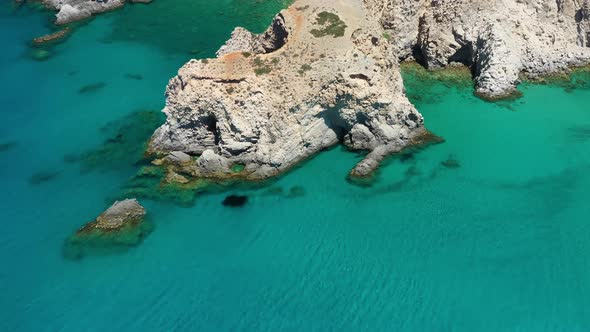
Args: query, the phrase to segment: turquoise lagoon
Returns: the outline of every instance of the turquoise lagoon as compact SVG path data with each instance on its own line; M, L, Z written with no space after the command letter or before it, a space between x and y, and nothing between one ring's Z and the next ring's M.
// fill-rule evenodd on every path
M287 191L301 186L306 194L293 197L265 188L200 195L189 208L165 202L144 200L156 228L139 246L117 254L89 256L75 262L62 257L63 239L103 210L122 190L121 186L137 171L142 139L162 117L137 117L149 110L162 109L166 82L188 58L211 56L238 23L260 32L284 3L277 1L156 1L150 6L134 6L102 16L78 28L68 41L51 49L52 56L44 61L31 60L28 40L51 30L47 14L2 3L0 18L0 35L4 46L0 56L0 184L0 262L0 331L542 331L590 331L590 91L587 77L579 76L576 86L523 84L524 98L492 105L473 97L472 88L405 72L408 93L426 119L427 126L447 142L388 160L371 187L357 187L346 181L346 174L362 156L336 147L313 158L271 185ZM249 204L237 210L220 205L228 193L249 194Z

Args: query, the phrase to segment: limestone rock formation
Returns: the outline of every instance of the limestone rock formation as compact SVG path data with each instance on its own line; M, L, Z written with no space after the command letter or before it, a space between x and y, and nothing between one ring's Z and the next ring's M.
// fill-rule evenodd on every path
M401 0L363 0L389 34L400 59L414 57L432 69L444 67L453 62L461 62L471 67L474 74L476 92L484 98L495 99L513 95L521 74L534 78L545 74L567 72L568 67L587 64L590 60L590 52L588 48L589 19L590 7L587 0Z
M73 259L79 259L88 254L102 254L117 251L125 250L138 244L151 232L153 226L144 220L146 213L145 209L140 205L136 199L126 199L121 201L117 201L94 220L88 223L65 241L63 249L63 253L66 258Z
M567 72L570 66L587 64L590 59L588 44L589 6L587 0L300 0L278 14L267 31L259 35L237 27L228 42L220 48L215 59L192 60L180 69L167 88L166 123L155 132L150 142L149 151L159 154L180 151L199 158L183 166L183 172L197 177L262 179L282 173L298 162L328 147L341 143L354 150L367 150L371 153L350 172L354 176L367 176L376 169L383 158L413 144L424 143L433 137L424 127L423 118L406 98L398 64L400 60L415 59L432 70L459 62L471 67L477 94L488 99L506 98L515 94L520 75L531 77L552 73ZM235 174L235 165L241 165L239 174Z
M186 64L171 81L167 89L166 123L155 132L150 144L150 151L157 152L181 151L194 155L201 155L194 165L193 175L205 177L222 177L231 175L231 166L238 163L245 166L240 176L250 179L262 179L279 174L303 159L340 142L354 149L371 150L379 146L404 147L413 137L424 130L422 117L403 94L403 84L395 58L380 26L367 13L359 0L332 1L301 0L279 14L266 32L260 35L254 35L242 29L235 30L230 41L218 52L219 58L201 61L193 60Z
M61 25L85 19L98 14L121 8L125 5L126 0L42 0L42 3L48 8L57 11L55 24ZM130 0L130 2L135 2L148 3L152 0Z
M115 231L130 225L135 225L141 222L146 213L144 208L140 205L136 199L124 199L126 200L116 202L93 221L88 224L77 233L87 232L91 229L103 231Z

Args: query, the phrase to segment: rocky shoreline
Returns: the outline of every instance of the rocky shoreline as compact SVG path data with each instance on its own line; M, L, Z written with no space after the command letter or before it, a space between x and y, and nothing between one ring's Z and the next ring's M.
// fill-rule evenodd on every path
M299 0L278 14L266 32L258 35L237 27L230 38L220 49L215 59L192 60L182 67L167 87L166 123L153 134L148 151L161 156L183 153L189 157L183 168L190 176L217 179L240 177L247 180L260 180L281 174L297 163L333 145L343 144L352 150L362 150L370 152L349 174L353 177L368 177L376 170L384 157L416 143L420 137L430 137L420 114L407 99L399 70L399 61L416 60L429 69L438 69L459 63L471 68L476 94L489 101L517 96L521 74L530 79L548 74L567 72L570 67L590 63L590 6L588 0L471 1L315 0ZM238 165L241 172L231 171Z
M125 6L126 3L149 3L153 0L104 0L100 1L96 0L41 0L41 3L48 9L57 11L55 25L63 25L86 19L99 14L119 9Z

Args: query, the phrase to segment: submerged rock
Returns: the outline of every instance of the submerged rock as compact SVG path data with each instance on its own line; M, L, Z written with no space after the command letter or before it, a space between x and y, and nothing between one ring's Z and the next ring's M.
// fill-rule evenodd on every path
M448 156L450 157L446 160L441 162L441 165L447 168L452 169L460 168L461 167L460 162L451 156Z
M94 83L86 85L82 87L78 90L78 93L83 94L87 94L96 92L106 87L106 83L102 82L97 82L99 83Z
M129 73L125 75L126 78L134 80L143 80L143 75L139 74L129 74Z
M95 253L107 253L114 250L119 251L139 244L146 235L151 231L152 227L144 222L146 212L136 199L126 199L121 201L117 201L94 220L90 222L80 229L72 236L66 240L64 247L64 254L67 258L74 259L78 259L88 254Z
M32 185L38 185L43 183L48 182L56 178L60 173L59 171L41 171L43 172L38 172L33 174L29 179L29 183Z
M34 46L39 46L52 43L56 43L62 41L67 38L70 34L71 32L71 28L67 27L65 28L60 30L53 33L49 34L33 39L32 43L33 43Z
M248 199L248 197L247 196L237 195L229 195L223 200L222 205L229 207L239 207L243 206L247 203Z
M100 129L102 133L105 137L103 144L90 150L79 153L70 153L63 158L67 162L79 162L81 171L83 172L94 171L107 171L133 165L143 160L146 142L155 128L162 123L163 117L159 112L147 110L139 110L131 113L120 119L110 122Z
M0 152L3 152L8 151L16 147L17 145L17 143L15 142L3 142L1 143L0 144Z
M295 186L291 188L290 189L287 196L289 198L295 198L305 196L305 190L303 187L299 186Z
M45 61L49 59L52 55L52 54L49 50L43 49L34 49L31 54L31 56L34 60L39 61Z

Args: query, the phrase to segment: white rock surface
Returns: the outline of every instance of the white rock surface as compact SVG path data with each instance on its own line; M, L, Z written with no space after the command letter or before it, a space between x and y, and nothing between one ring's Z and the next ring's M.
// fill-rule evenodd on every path
M117 201L99 216L97 218L92 224L94 228L105 230L109 230L118 229L129 223L134 223L140 221L145 216L146 212L136 199L126 199L121 201Z
M121 8L125 5L126 1L124 0L105 0L101 1L91 0L42 0L42 3L47 7L53 10L57 11L55 24L61 25L81 20L97 14ZM139 1L131 1L135 3ZM145 1L146 3L151 1Z

